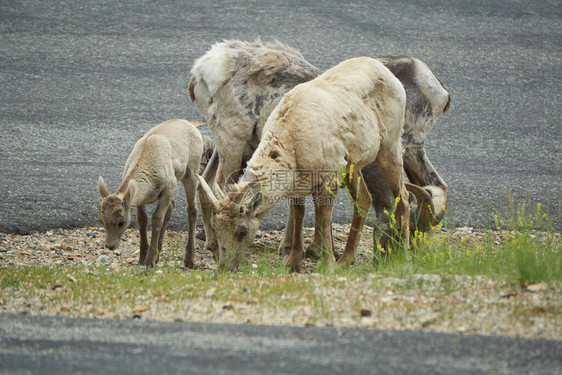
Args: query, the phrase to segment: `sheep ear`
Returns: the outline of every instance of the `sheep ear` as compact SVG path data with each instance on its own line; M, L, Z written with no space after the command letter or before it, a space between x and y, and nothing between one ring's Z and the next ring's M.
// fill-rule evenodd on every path
M251 213L254 213L257 208L263 203L263 194L260 192L258 192L253 195L252 199L249 204L249 209Z
M414 216L415 218L415 225L418 230L422 232L428 232L430 228L431 218L432 213L434 210L433 202L430 195L428 191L423 188L413 184L406 183L406 188L409 192L409 193L414 195L417 205L415 208Z
M98 191L102 199L110 195L110 193L106 186L104 181L102 177L100 175L98 182Z
M127 190L123 198L123 202L126 206L130 206L131 201L136 192L137 186L135 182L131 180L128 184Z
M244 185L241 189L231 192L230 197L231 195L231 200L237 205L241 204L242 201L247 192L252 188L252 183L247 183L249 184Z
M192 76L189 83L188 88L188 90L189 96L192 102L195 102L195 96L194 91L196 82L195 77Z
M437 225L443 218L445 214L447 201L447 196L445 190L437 186L427 186L423 188L431 195L431 199L434 211L432 212L433 214L432 221L432 225Z

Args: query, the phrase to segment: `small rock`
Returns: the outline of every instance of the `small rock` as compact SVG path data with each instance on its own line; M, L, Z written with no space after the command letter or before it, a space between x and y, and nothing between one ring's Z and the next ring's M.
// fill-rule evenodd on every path
M253 268L251 269L257 269L258 268L257 264L253 263L252 263L251 267Z
M427 319L426 319L421 323L421 327L424 328L430 327L429 326L434 324L438 321L436 317L431 317Z
M64 250L60 250L55 252L57 253L55 254L60 255L64 255L66 254Z
M86 233L87 236L92 238L96 238L97 236L97 234L92 232L90 232Z
M109 265L111 263L109 257L106 255L101 255L96 259L96 263L100 263L102 264Z
M360 310L360 315L363 317L368 317L372 315L372 311L371 309L367 309L365 308Z
M548 290L548 284L545 282L540 282L542 283L534 284L527 286L526 290L532 292L536 292L541 291Z
M501 294L501 298L506 299L507 299L518 296L518 293L514 291L511 291L509 292L502 295Z
M9 251L6 249L0 249L0 253L6 253Z
M76 282L77 280L72 276L68 276L68 280L71 282Z
M234 306L233 305L229 303L230 304L227 304L222 307L224 311L225 310L230 310L234 309Z
M122 254L120 250L116 250L112 252L114 253L113 254L117 256L121 256Z
M133 319L141 319L142 316L139 314L134 314L133 317Z
M52 285L51 289L54 290L55 290L62 287L62 284L58 283L54 283L56 284Z
M242 292L249 292L250 290L250 288L246 286L244 286L242 290L244 291Z
M137 314L145 312L150 310L150 307L145 305L138 305L133 308L133 313Z
M60 311L66 314L70 313L70 309L68 307L62 306L60 309Z

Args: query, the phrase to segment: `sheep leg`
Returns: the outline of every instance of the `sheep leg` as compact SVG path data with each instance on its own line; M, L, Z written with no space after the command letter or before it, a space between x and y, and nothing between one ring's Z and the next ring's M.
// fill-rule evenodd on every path
M159 200L156 208L152 216L152 235L150 244L147 255L145 259L144 264L149 268L153 267L156 263L159 256L159 252L158 243L160 236L165 218L170 206L173 194L173 192L168 192L164 191L161 196Z
M285 263L293 272L299 272L304 249L303 236L303 225L305 209L305 204L295 201L291 205L293 213L293 225L292 223L293 228L292 245L291 252Z
M333 207L335 200L334 196L324 188L317 196L316 205L317 206L315 222L317 222L319 244L318 248L321 252L324 258L324 265L329 268L333 268L335 262L333 242L331 229Z
M220 156L219 160L219 164L217 176L217 183L220 187L224 187L231 184L236 183L240 174L240 168L242 163L243 155L242 151L241 153L232 152L227 154L223 154L219 152Z
M291 200L290 204L284 236L283 242L282 242L280 251L282 256L288 256L291 252L293 244L294 228L293 202Z
M338 264L348 266L352 264L355 258L356 249L358 245L365 221L365 217L372 202L372 198L369 192L366 184L362 176L361 171L356 171L352 176L348 176L349 182L349 190L354 203L353 217L349 235L343 255L338 261Z
M160 254L162 253L162 249L163 241L169 221L170 221L173 210L175 206L175 202L172 198L172 200L166 212L160 233L158 239L158 258L156 259L156 263L158 263Z
M218 262L218 243L213 229L211 223L212 208L210 204L206 199L204 194L199 194L199 196L201 207L202 220L204 226L205 242L204 248L212 252L215 260ZM211 187L216 179L216 175L219 164L219 157L216 147L202 176Z
M195 200L196 200L196 194L198 181L194 175L192 174L186 179L182 180L186 197L187 207L188 231L188 238L186 246L185 258L183 263L185 267L193 269L194 267L195 241L195 229L198 212Z
M381 147L376 160L395 200L397 200L396 207L394 214L398 228L389 228L400 232L398 234L406 245L409 243L409 194L405 187L403 169L402 154L399 148L391 150ZM391 216L390 220L393 221Z
M140 248L139 265L143 265L146 257L148 246L147 232L148 218L145 209L144 205L139 205L137 208L137 220L139 225L140 239Z
M212 252L215 261L218 261L218 242L214 231L211 224L212 207L210 205L207 201L203 194L200 194L199 197L201 205L201 211L203 222L205 234L205 243L204 248Z
M313 199L315 211L315 227L312 243L307 247L306 251L305 256L314 260L320 259L322 252L322 236L320 228L320 215L319 206L318 202L319 202L317 194L314 194Z
M377 248L376 244L378 240L382 248L386 250L388 247L389 240L392 238L392 234L389 223L390 219L388 215L392 212L394 199L382 172L376 162L373 162L362 169L362 174L368 190L372 197L372 205L375 210L377 219L377 223L373 232L373 238L374 248Z

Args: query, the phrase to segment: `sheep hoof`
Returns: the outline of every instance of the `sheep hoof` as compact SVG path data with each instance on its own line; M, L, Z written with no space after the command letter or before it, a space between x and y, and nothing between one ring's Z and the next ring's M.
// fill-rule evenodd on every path
M300 265L294 266L288 265L289 268L291 273L300 273L301 269L300 271Z
M148 254L143 263L147 268L151 268L155 266L157 263L159 259L159 257L158 255L154 253L155 254Z
M280 250L282 256L288 256L291 252L292 249L291 246L282 246Z
M354 258L349 256L342 255L337 262L338 266L347 267L351 266L354 262Z
M190 269L194 269L194 261L192 260L184 260L184 263L183 264L185 268Z
M307 247L305 254L306 257L312 259L312 260L316 260L320 259L321 255L321 249L319 248L315 245L311 245Z
M206 241L206 234L204 230L199 231L196 235L196 238L200 240Z
M285 266L288 267L291 273L300 273L300 261L298 262L295 261L289 257L285 262Z

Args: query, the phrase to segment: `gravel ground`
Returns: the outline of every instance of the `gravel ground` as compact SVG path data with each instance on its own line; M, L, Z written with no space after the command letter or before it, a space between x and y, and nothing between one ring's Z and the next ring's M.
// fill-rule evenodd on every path
M93 306L86 301L68 306L59 304L58 299L37 295L34 301L22 296L22 292L16 288L0 287L0 312L128 319L141 317L145 319L283 325L348 326L387 329L409 329L464 333L521 336L525 337L562 339L562 289L560 284L535 284L522 288L512 284L480 276L416 275L404 279L376 274L368 275L366 287L365 279L341 276L326 276L315 273L315 263L304 259L302 274L279 277L268 282L283 282L284 278L302 280L314 284L317 299L334 303L312 304L308 301L298 302L290 312L280 307L259 303L257 296L254 302L221 300L211 286L204 296L193 299L170 302L148 295L142 296L143 302L133 307L117 303L109 308ZM110 251L103 247L104 235L102 228L90 227L71 230L55 230L23 236L12 234L0 234L0 276L3 268L56 265L70 268L74 265L104 265L108 271L125 272L142 270L137 264L139 239L137 229L130 229L126 232L120 250ZM187 233L170 231L166 238L165 253L155 272L164 265L180 266ZM282 232L259 233L259 238L245 256L253 266L265 247L274 248L281 242ZM438 234L480 241L488 231L464 227ZM369 262L371 258L371 229L367 227L367 233L363 234L356 263ZM213 271L217 268L209 251L196 251L196 269ZM348 226L334 224L334 244L341 252L347 239ZM72 282L70 277L57 287L44 288L38 294L52 294L65 293L65 283ZM333 282L334 277L345 286L334 288L325 287L328 281ZM305 228L306 244L311 241L313 228ZM498 244L503 240L503 232L494 232ZM197 249L202 248L204 242L197 240ZM272 260L277 256L270 253Z

